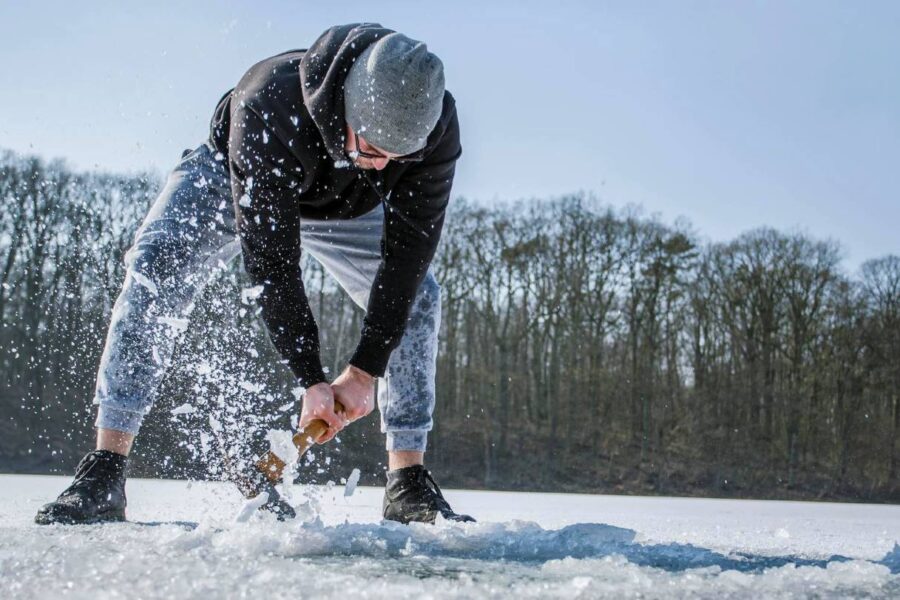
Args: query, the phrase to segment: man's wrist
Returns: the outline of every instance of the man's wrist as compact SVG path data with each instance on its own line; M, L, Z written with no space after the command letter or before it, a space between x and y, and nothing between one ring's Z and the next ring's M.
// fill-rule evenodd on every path
M352 364L348 364L348 369L349 373L354 377L365 383L372 384L375 382L376 377L364 370Z
M289 361L291 368L297 378L299 383L305 388L309 388L316 384L328 382L321 364L318 354L312 354L300 355L296 357L292 357Z

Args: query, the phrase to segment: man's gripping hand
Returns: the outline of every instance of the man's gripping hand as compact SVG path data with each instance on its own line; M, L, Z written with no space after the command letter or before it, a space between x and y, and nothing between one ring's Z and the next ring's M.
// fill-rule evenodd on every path
M325 421L329 428L315 441L319 444L328 442L349 422L345 413L335 413L334 406L335 395L332 390L332 386L324 382L313 385L307 389L303 397L303 404L300 417L299 426L302 430L311 422L317 419Z
M352 365L349 365L337 379L331 385L335 399L345 407L345 417L351 422L366 416L371 413L374 408L375 377Z

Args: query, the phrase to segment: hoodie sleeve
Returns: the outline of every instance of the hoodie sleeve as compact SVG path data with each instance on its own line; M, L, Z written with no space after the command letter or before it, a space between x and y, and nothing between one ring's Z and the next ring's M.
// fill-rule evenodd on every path
M454 108L452 117L439 143L423 161L412 166L394 187L385 210L385 224L382 242L382 261L374 280L369 298L360 341L350 363L374 376L383 376L390 356L402 337L413 301L433 259L441 234L454 176L456 162L461 154L458 119Z
M229 162L237 229L241 244L245 267L254 285L262 288L258 298L264 321L274 344L305 388L326 380L320 361L318 329L305 293L300 265L300 216L298 203L290 201L299 182L290 174L282 172L277 164L271 163L272 146L281 143L267 127L265 121L248 106L242 106L233 112L230 127Z

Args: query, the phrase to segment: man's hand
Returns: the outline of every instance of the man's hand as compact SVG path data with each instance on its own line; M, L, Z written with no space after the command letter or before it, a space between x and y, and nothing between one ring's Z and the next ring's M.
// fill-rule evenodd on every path
M302 430L311 422L317 419L327 422L328 428L315 442L321 444L328 442L349 422L345 413L335 413L334 408L335 395L332 390L332 386L324 382L312 386L307 389L303 397L303 404L300 417L299 426Z
M352 365L349 365L344 371L331 385L335 397L345 408L345 414L349 422L351 422L368 415L374 408L375 377Z

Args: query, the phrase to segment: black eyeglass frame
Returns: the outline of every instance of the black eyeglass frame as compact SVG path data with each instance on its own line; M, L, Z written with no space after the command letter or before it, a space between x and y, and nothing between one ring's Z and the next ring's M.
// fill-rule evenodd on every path
M411 155L407 155L398 157L390 157L383 155L370 153L362 150L359 143L359 136L357 132L353 131L354 138L356 149L355 151L357 155L361 157L375 160L384 159L398 163L411 163L420 161L421 159L420 153L415 153Z

